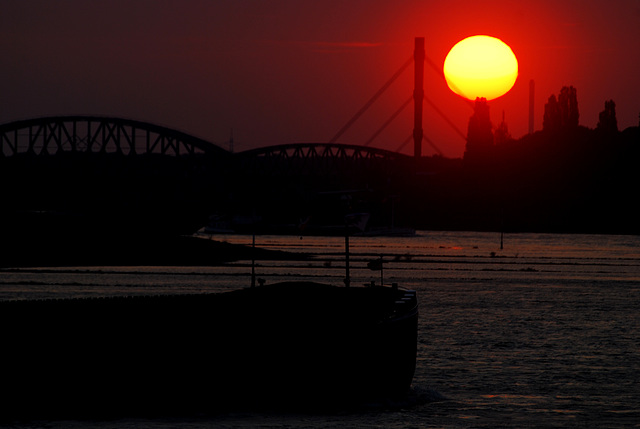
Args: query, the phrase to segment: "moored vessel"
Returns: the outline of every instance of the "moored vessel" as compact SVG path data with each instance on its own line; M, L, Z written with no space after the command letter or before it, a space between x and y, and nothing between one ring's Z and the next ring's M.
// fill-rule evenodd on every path
M183 412L215 412L233 409L321 409L332 406L403 397L409 390L416 362L418 306L415 292L393 287L339 287L307 282L287 282L214 294L205 294L53 300L7 301L0 303L0 317L6 332L1 359L3 368L11 368L2 384L2 414L27 416Z

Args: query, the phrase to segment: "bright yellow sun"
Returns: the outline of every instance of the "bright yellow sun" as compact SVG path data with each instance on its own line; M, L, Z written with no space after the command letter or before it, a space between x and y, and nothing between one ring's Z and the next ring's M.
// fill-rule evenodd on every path
M464 39L456 44L449 52L444 63L444 74L449 88L458 95L473 100L480 96L489 100L497 98L507 93L514 85L518 75L518 63L516 57L510 47L499 39L484 35L478 35Z

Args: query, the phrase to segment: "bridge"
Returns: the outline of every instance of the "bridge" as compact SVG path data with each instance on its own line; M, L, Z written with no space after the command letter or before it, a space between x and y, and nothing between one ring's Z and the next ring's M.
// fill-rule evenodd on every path
M40 155L50 155L61 152L73 152L116 153L129 155L155 153L178 156L185 154L203 153L224 156L227 151L211 143L180 131L157 125L129 119L93 116L53 116L16 121L0 125L0 156L12 156L21 153Z
M42 213L53 212L74 213L73 223L90 230L95 223L102 229L123 231L134 227L164 232L178 224L180 231L193 231L206 222L206 214L227 209L243 213L258 209L263 216L283 217L282 213L297 213L301 200L313 200L319 193L340 189L378 188L400 173L407 172L406 163L413 161L410 156L378 148L334 143L304 143L279 145L232 153L212 143L176 130L154 124L122 118L90 116L53 116L16 121L0 125L0 179L5 185L5 204L0 213L6 224L21 225L20 231L47 224L49 218L26 216L27 212Z
M253 149L238 154L245 157L255 157L285 159L297 158L298 159L325 159L329 158L348 159L380 159L389 160L408 159L407 155L382 149L365 146L333 143L298 143L294 144L285 144Z
M307 159L382 159L386 160L405 159L407 155L373 147L332 143L308 143L286 144L252 149L234 154L210 142L177 130L154 124L130 119L96 116L52 116L16 121L0 125L0 157L11 157L19 154L40 155L52 155L63 152L111 153L127 155L157 154L175 156L202 154L225 158L233 155L237 157L286 160Z
M321 176L343 172L348 172L354 168L359 170L363 167L375 168L380 173L384 173L392 165L400 163L404 164L412 160L410 156L382 149L364 146L333 143L299 143L272 146L244 151L236 155L242 169L256 174L277 175L316 175Z
M22 153L40 155L50 155L62 152L111 153L132 155L153 153L176 156L200 154L212 155L217 158L228 158L232 153L212 143L177 130L145 122L128 119L85 115L44 117L17 121L0 125L0 157L14 156ZM424 140L442 155L438 147L424 135L422 127L423 100L429 105L466 141L466 136L455 125L435 104L424 95L423 84L424 65L425 61L441 76L441 71L424 53L424 38L416 37L414 54L400 68L353 117L339 131L328 143L308 143L279 145L249 150L239 154L245 159L255 157L265 160L283 162L301 160L365 160L396 160L407 157L391 151L370 147L371 142L413 101L414 107L414 129L412 135L401 143L395 151L399 152L411 139L414 143L414 158L422 157L422 144ZM376 132L364 145L344 145L336 142L347 131L412 63L414 67L414 93Z
M382 210L388 199L414 191L416 164L423 170L428 158L421 158L421 147L424 140L421 121L423 100L428 101L421 90L424 39L417 38L415 54L329 142L281 144L233 153L211 142L168 127L136 120L104 116L52 116L15 121L0 125L0 180L7 184L4 197L6 210L56 211L83 214L94 223L137 225L150 229L164 230L182 216L187 224L215 211L238 213L260 213L280 222L287 213L303 215L323 205L317 195L332 194L346 190L358 190L367 192L358 198L370 212ZM414 157L370 146L372 138L363 145L341 144L336 141L412 62L416 69L416 90L410 100L393 114L391 120L413 101L416 108L413 134L408 140L414 141Z

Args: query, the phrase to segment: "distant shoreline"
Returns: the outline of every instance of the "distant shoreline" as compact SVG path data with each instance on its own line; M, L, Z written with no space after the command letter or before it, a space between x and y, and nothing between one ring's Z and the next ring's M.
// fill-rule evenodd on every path
M2 256L0 260L0 267L7 268L12 267L87 266L213 266L240 260L305 260L307 255L282 251L253 248L246 246L190 236L164 236L154 237L148 236L134 237L112 236L85 237L79 236L50 236L24 237L2 242L0 249Z

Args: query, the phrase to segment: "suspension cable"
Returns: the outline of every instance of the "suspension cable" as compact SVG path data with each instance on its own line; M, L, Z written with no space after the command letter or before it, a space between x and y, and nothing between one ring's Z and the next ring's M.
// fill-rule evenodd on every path
M414 61L413 54L396 72L338 132L328 143L335 143L371 106ZM365 142L364 146L369 146L378 136L411 102L414 97L410 97L407 101L406 100L377 131ZM452 129L466 141L466 136L446 115L435 103L424 95L424 100L443 118ZM444 80L446 80L443 72L429 57L425 56L425 60L430 67ZM443 154L433 141L424 136L423 140L425 141L435 150L441 155ZM398 152L408 144L412 137L411 135L407 140L403 141L396 151ZM473 101L463 98L472 109L474 109L474 105Z
M391 116L364 144L364 146L369 146L378 136L405 108L410 105L413 100L413 96L410 96L402 105L402 106L395 111Z
M452 83L446 82L446 78L442 69L435 64L431 59L425 56L425 60L434 71L449 85L454 89L456 93L459 93L459 89ZM472 110L475 110L475 104L472 100L462 97L463 99Z
M353 124L384 92L414 61L413 54L400 68L391 78L391 79L384 84L374 95L338 132L328 143L335 143Z
M438 108L436 104L426 97L424 97L425 101L452 127L464 140L466 140L466 136L442 111Z

